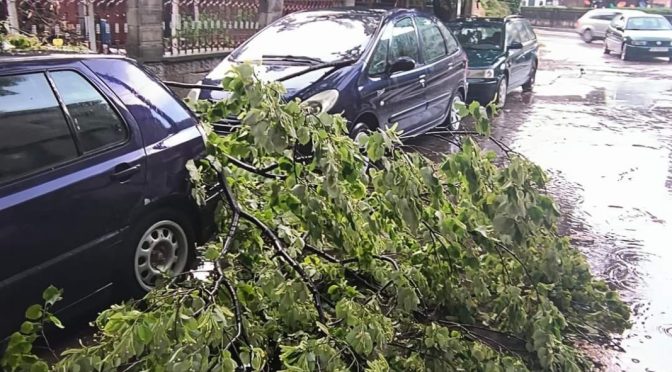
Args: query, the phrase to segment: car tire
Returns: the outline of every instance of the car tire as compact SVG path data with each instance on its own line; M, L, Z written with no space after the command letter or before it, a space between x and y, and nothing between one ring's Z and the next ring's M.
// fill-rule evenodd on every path
M609 50L608 45L606 40L604 40L604 45L603 52L605 55L609 55L611 51Z
M462 119L459 114L459 110L456 106L460 103L464 103L464 98L460 92L456 91L451 98L448 114L446 120L444 124L446 128L450 131L456 131L460 129L461 121Z
M594 39L592 31L589 29L587 29L583 31L581 35L582 39L585 43L592 43L593 39Z
M534 63L527 82L522 86L523 92L532 92L536 80L536 76L538 65L539 64L535 61Z
M626 61L630 59L630 57L627 50L627 45L625 44L623 44L621 48L621 52L620 56L621 60Z
M507 99L508 91L508 79L506 75L503 75L498 84L494 99L493 100L497 108L500 109L504 108Z
M171 271L174 276L192 268L195 256L195 235L193 225L185 215L171 209L162 209L153 212L142 218L133 225L126 245L127 254L123 255L123 259L120 265L123 281L120 296L136 298L143 296L154 287L158 278L165 272Z

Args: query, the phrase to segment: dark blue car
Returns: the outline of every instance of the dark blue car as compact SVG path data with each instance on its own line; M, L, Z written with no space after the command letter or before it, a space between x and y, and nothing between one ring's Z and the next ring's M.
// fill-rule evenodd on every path
M217 85L233 65L249 61L255 65L256 73L261 79L282 81L287 90L287 99L299 98L318 111L343 114L349 123L350 134L354 138L360 133L397 124L405 135L419 134L441 124L449 124L454 131L459 125L459 119L453 103L463 101L466 96L466 55L448 29L434 17L412 10L378 10L337 9L293 13L273 23L235 50L201 82L206 85ZM190 99L223 99L227 93L204 90L192 90Z
M159 81L132 61L125 59L90 56L0 56L0 303L0 341L20 325L26 306L42 302L41 293L49 284L64 289L64 299L58 308L72 315L94 300L108 301L111 288L123 288L124 296L140 294L152 287L161 272L181 272L190 265L195 244L209 236L208 210L197 207L190 197L190 182L184 165L191 159L198 159L204 152L203 135L192 112Z

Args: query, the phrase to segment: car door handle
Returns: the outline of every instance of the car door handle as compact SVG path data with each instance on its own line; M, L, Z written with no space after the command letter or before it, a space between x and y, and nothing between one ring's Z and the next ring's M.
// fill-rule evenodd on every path
M123 162L115 167L115 172L111 176L112 179L122 182L126 181L141 170L141 165L139 164L132 166Z
M423 86L421 87L425 87L426 82L425 77L426 79L426 75L423 75L419 76L419 83Z

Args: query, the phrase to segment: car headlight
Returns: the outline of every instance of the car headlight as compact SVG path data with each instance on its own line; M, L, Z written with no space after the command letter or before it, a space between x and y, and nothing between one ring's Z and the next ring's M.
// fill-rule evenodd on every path
M495 70L490 68L488 69L469 69L467 74L468 78L492 78L495 76L494 71Z
M647 42L645 41L636 40L632 40L631 43L632 45L639 46L643 46L647 45Z
M339 92L336 90L327 90L314 95L306 100L301 104L311 113L314 114L318 114L322 113L327 112L333 108L337 101L339 97Z
M201 90L197 88L195 88L190 90L187 96L187 98L189 101L190 102L194 102L198 101L200 94ZM200 82L197 84L199 85L202 83Z

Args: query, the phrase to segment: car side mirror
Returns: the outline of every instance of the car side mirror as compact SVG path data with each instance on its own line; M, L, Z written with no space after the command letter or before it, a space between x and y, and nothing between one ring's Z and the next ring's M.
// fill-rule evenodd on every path
M416 63L412 58L408 57L400 57L393 62L389 69L389 74L393 74L399 72L409 71L415 69Z
M624 28L619 26L616 26L615 29L622 32L624 31Z
M523 46L521 42L513 42L508 46L508 50L518 50L523 49Z

